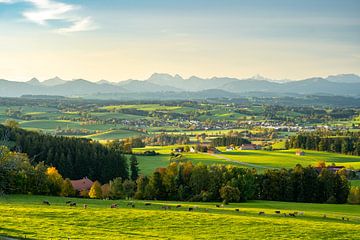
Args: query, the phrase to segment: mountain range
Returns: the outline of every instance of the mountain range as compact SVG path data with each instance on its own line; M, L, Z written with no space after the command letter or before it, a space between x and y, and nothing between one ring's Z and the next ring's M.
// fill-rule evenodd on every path
M360 96L360 76L353 74L344 74L329 76L325 78L316 77L307 79L293 81L287 80L278 81L257 76L251 78L243 79L224 77L215 77L207 79L201 78L195 76L185 79L178 75L154 73L151 77L145 80L130 80L115 82L103 80L97 82L93 82L82 79L78 79L67 81L57 77L46 80L42 82L35 78L25 82L19 82L0 79L0 97L19 97L23 95L54 95L70 97L99 98L118 98L122 94L130 96L132 94L136 100L136 94L148 94L161 93L165 96L173 94L178 97L182 95L196 98L197 94L203 98L219 97L220 96L233 98L238 96L251 95L259 96L270 95L274 96L279 95L325 95Z

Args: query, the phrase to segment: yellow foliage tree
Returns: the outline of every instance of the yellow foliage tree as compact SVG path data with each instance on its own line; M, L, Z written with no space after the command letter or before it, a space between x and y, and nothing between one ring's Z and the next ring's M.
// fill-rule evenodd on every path
M102 198L102 193L101 184L97 181L95 181L92 186L89 192L89 197L92 198L98 198L96 199Z
M49 182L49 189L51 194L54 195L59 195L61 191L63 183L63 178L55 167L50 167L48 168L47 169L46 174L48 178Z

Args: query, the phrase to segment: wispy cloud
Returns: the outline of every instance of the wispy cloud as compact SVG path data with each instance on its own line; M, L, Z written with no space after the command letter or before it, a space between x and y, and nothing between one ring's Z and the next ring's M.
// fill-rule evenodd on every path
M0 3L4 3L11 4L19 2L23 2L30 3L34 8L24 10L22 14L26 20L40 25L53 27L55 32L60 34L76 32L93 30L97 28L96 24L94 22L90 16L82 16L78 13L82 6L62 2L54 0L0 0ZM59 28L54 27L54 20L66 25L65 27Z

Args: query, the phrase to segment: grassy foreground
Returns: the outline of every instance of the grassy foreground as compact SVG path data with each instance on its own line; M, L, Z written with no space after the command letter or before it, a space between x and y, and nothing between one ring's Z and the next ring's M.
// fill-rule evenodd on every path
M126 207L127 201L92 200L86 199L69 199L77 202L78 206L73 208L65 205L68 198L35 196L13 195L0 198L0 236L31 239L154 239L360 239L360 206L344 205L312 204L256 201L245 203L231 204L222 208L217 208L214 203L183 203L151 201L151 206L145 206L143 201L135 201L135 208ZM283 214L295 211L304 211L304 216L287 217L275 214L274 210L280 210ZM171 207L181 203L181 208L174 207L170 210L160 209L165 204ZM119 208L111 210L110 205L115 202L119 204ZM50 202L51 206L42 205L44 198ZM193 212L189 212L187 208L197 206ZM258 211L264 211L265 215L258 216ZM81 206L85 203L89 205L86 210ZM343 221L342 217L349 218L349 221ZM241 212L236 212L234 208L239 208ZM328 218L322 218L325 213Z

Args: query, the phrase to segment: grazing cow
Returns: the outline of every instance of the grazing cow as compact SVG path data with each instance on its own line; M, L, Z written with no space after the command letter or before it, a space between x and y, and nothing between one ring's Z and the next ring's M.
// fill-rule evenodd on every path
M118 206L118 204L111 204L111 208L117 208Z
M76 207L76 203L74 202L72 202L68 205L71 207Z
M345 217L342 217L342 220L345 221Z
M295 217L296 215L293 213L289 213L289 216Z
M87 204L83 204L83 208L86 209L87 209L88 205Z
M224 207L224 204L221 204L220 207Z
M281 212L282 211L277 211L279 210L275 211L276 214L280 214Z
M241 211L237 208L234 210L237 212Z
M218 208L220 208L220 205L218 204L215 206Z
M44 199L43 204L48 205L50 206L50 202L46 200L45 201Z
M145 206L151 206L151 203L145 203Z
M299 214L297 213L299 212L294 212L295 215Z
M260 211L259 214L260 215L265 215L265 212L264 211Z
M181 208L182 205L177 205L176 208Z
M66 201L66 204L70 204L72 202L70 201Z
M193 211L194 210L191 206L190 208L189 206L188 211Z

